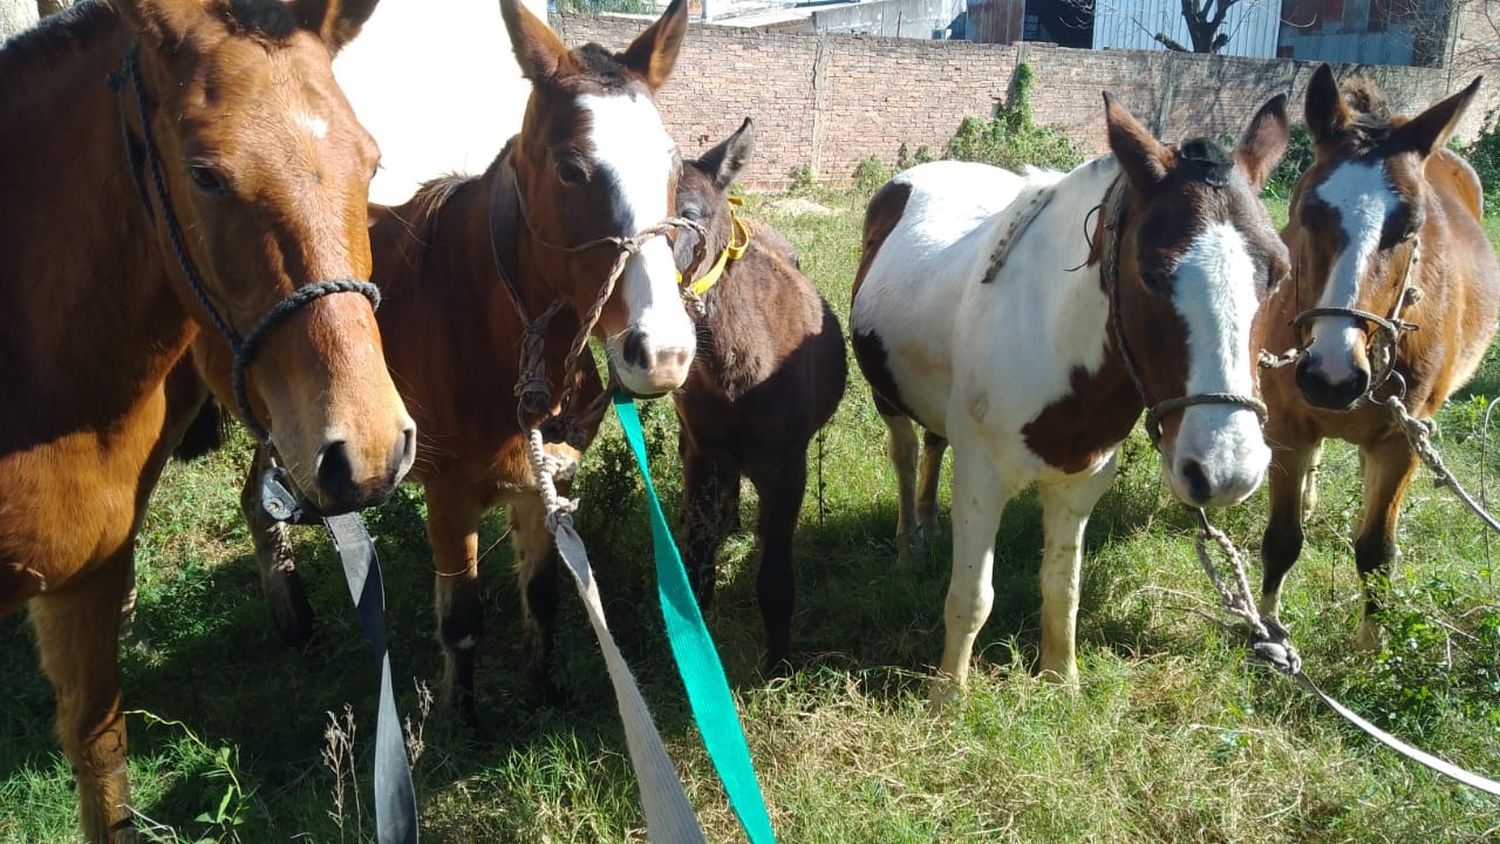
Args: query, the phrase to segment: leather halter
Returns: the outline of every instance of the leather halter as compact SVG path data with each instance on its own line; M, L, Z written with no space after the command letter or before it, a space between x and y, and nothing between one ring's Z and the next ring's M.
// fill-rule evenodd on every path
M156 217L140 167L143 160L149 172L152 190L168 240L182 274L194 296L214 327L228 343L233 353L232 386L241 419L258 441L269 445L270 433L258 420L249 401L246 383L246 372L256 353L271 330L300 308L318 299L337 293L354 292L365 296L376 309L380 302L379 289L366 280L343 278L321 281L299 287L276 304L245 334L241 335L215 305L187 249L167 189L159 154L151 128L148 96L139 70L139 47L135 44L126 54L118 71L109 74L107 81L117 98L124 146L138 194L148 218L154 222ZM140 147L132 135L124 102L127 82L136 102L141 128Z
M1267 406L1259 398L1228 392L1214 392L1191 394L1167 399L1151 405L1139 368L1125 336L1120 304L1119 260L1126 206L1126 182L1123 176L1116 178L1107 191L1101 206L1102 215L1101 228L1109 234L1101 267L1101 277L1110 299L1110 320L1112 336L1128 376L1146 406L1145 429L1154 447L1160 452L1162 420L1171 413L1198 405L1230 405L1253 411L1263 427L1268 418Z

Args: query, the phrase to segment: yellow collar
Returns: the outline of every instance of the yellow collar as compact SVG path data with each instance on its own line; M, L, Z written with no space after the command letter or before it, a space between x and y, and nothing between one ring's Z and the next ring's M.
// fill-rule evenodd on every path
M702 296L721 280L723 273L730 262L742 258L750 245L750 232L735 211L743 204L739 197L728 197L731 231L730 243L726 247L710 270L691 284L689 289L697 296ZM678 283L683 285L684 281L682 274L678 272Z

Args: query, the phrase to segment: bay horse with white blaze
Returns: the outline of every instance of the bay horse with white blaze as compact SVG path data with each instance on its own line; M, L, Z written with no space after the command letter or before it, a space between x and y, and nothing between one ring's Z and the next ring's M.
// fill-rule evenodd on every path
M1326 64L1315 73L1306 94L1305 119L1315 144L1315 161L1296 186L1284 235L1293 257L1293 281L1273 297L1270 348L1300 348L1297 364L1269 373L1263 380L1271 416L1266 435L1276 451L1270 476L1270 515L1262 546L1264 573L1261 612L1275 618L1284 577L1301 552L1302 522L1315 494L1312 477L1325 437L1338 437L1359 447L1363 477L1363 512L1353 549L1366 600L1355 644L1368 649L1379 645L1377 586L1370 577L1384 574L1397 553L1396 534L1403 494L1419 462L1384 400L1399 394L1413 417L1430 420L1452 393L1474 375L1493 337L1500 308L1500 266L1481 226L1482 188L1472 169L1443 145L1479 88L1480 79L1414 118L1391 117L1372 83L1350 81L1346 97Z
M757 536L762 554L756 586L765 630L767 664L776 668L790 657L795 575L791 545L806 490L808 444L836 410L846 387L847 369L842 332L831 309L797 266L796 257L778 232L740 216L727 191L754 149L754 125L748 118L732 136L684 166L677 192L678 214L703 226L707 248L695 263L695 233L682 232L675 245L679 267L701 297L705 313L698 323L699 349L686 384L673 394L680 426L679 445L684 465L683 558L700 605L708 606L714 593L717 554L738 516L741 473L749 477L758 494Z
M312 506L333 514L385 499L408 468L414 452L414 427L386 371L368 286L367 187L379 153L334 83L330 57L358 31L376 3L305 0L291 3L118 0L81 5L6 43L0 57L0 294L0 574L0 616L29 605L43 666L58 699L57 729L77 781L84 835L92 842L132 839L117 651L122 604L133 581L133 542L163 464L203 401L203 388L184 358L195 337L208 334L226 366L211 386L272 444Z
M558 601L558 562L526 456L526 428L538 423L538 414L520 412L515 392L528 321L555 303L563 305L547 324L543 357L551 384L563 382L565 358L584 314L597 304L619 252L609 239L629 239L670 216L680 163L652 98L671 73L687 24L685 0L677 0L621 54L590 44L571 51L517 0L502 0L501 7L517 62L533 86L521 131L482 175L429 182L410 202L396 208L373 207L374 279L387 302L378 315L391 371L419 424L418 457L411 475L426 490L428 537L434 554L437 630L446 656L444 684L463 719L478 724L473 694L476 649L482 636L483 615L478 586L478 528L484 512L503 502L508 511L533 678L546 688ZM671 392L687 379L697 340L680 295L671 244L660 236L642 244L604 304L593 334L605 342L611 368L626 389L641 396ZM292 558L286 525L270 521L259 506L256 466L247 480L244 507L277 626L287 642L299 643L311 635L312 613ZM580 398L590 401L604 391L590 365ZM573 448L582 449L594 436L597 417L577 433Z
M1256 373L1267 290L1287 272L1287 254L1257 193L1288 144L1285 97L1275 97L1254 117L1233 154L1208 139L1163 146L1107 93L1104 107L1112 155L1063 174L1034 171L1024 177L985 165L943 161L908 169L881 189L869 204L851 314L854 351L890 432L889 449L901 486L900 540L909 544L920 513L931 524L943 442L954 447L952 576L945 607L946 644L932 692L937 703L966 686L974 639L990 612L995 535L1006 501L1036 481L1044 510L1040 672L1047 677L1076 683L1075 644L1082 542L1087 517L1115 474L1115 452L1143 410L1172 493L1191 507L1231 505L1254 492L1270 457L1259 427ZM930 434L918 491L914 420Z

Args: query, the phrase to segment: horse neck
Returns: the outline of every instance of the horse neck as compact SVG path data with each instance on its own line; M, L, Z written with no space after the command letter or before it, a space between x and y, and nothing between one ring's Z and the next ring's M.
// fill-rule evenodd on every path
M92 408L88 413L115 419L160 384L192 338L193 326L166 273L157 234L136 189L121 133L119 108L134 109L133 100L117 101L105 78L117 69L134 36L107 7L89 7L30 37L18 59L14 43L0 59L12 62L0 107L0 203L10 204L0 231L0 334L8 334L27 357L22 360L38 403L69 417L72 403ZM37 44L50 34L53 43Z

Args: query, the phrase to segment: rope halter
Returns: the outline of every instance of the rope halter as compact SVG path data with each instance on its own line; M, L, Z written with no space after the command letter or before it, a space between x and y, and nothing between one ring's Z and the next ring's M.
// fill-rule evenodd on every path
M127 52L118 71L111 73L107 80L117 99L127 160L130 164L138 195L149 219L155 220L152 203L139 171L141 160L148 166L151 185L168 241L182 274L195 298L213 326L228 343L233 354L232 387L240 418L260 443L270 445L270 432L257 418L250 403L246 381L247 370L268 334L278 325L302 307L318 299L338 293L353 292L365 296L376 309L380 302L380 291L368 281L349 278L330 279L298 287L272 307L246 334L241 335L215 304L186 246L168 191L158 149L151 128L148 98L139 68L139 45ZM136 102L141 128L141 149L137 150L124 104L126 83Z

